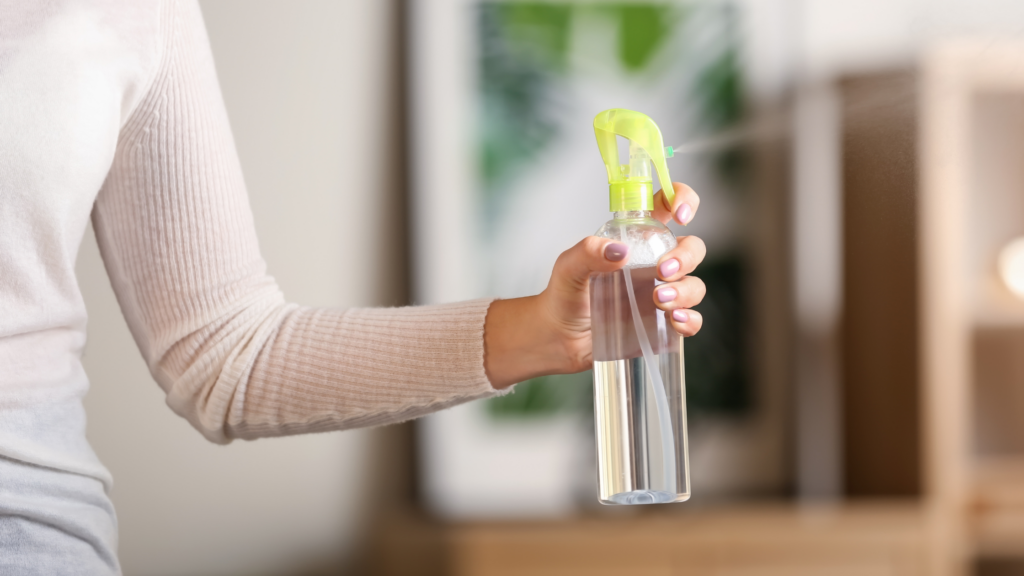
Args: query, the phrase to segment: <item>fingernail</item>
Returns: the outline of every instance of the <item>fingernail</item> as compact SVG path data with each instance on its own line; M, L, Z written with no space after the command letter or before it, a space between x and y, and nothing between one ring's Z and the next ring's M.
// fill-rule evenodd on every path
M684 225L687 224L692 217L692 209L686 202L677 209L676 213L676 217L677 221Z
M682 310L675 310L672 312L672 316L675 321L682 323L688 323L689 317L686 311Z
M679 270L680 266L679 261L673 258L665 261L660 264L659 268L659 272L663 278L667 278L673 275Z
M623 244L614 242L607 245L604 252L604 255L606 259L613 262L617 262L623 260L628 253L628 247Z
M657 290L657 295L659 302L663 303L668 302L675 299L677 295L677 291L675 289L668 287Z

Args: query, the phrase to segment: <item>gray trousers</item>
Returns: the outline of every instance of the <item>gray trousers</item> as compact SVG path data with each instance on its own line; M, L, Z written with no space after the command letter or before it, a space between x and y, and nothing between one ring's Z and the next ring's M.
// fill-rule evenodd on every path
M91 477L29 464L0 456L0 576L60 576L69 575L108 576L121 574L116 553L117 539L117 525L113 507L100 481Z

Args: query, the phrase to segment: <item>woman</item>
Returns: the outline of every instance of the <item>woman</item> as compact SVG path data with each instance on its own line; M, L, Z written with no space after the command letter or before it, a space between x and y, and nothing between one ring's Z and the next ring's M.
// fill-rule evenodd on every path
M260 259L249 206L199 9L194 0L55 0L0 4L0 574L117 574L116 520L106 493L111 480L85 440L82 398L89 386L79 360L85 340L86 313L72 269L90 212L109 276L136 342L172 408L213 442L386 424L418 416L473 399L500 394L516 382L539 375L581 371L590 366L589 275L619 269L629 260L624 245L591 236L560 256L545 292L528 298L397 309L334 310L305 308L286 302ZM680 311L672 322L679 333L692 336L701 326L700 314L687 310L704 296L701 281L686 276L705 255L701 240L686 236L658 268L677 296L657 306ZM678 184L675 206L665 207L659 193L656 217L688 223L699 203L691 189Z

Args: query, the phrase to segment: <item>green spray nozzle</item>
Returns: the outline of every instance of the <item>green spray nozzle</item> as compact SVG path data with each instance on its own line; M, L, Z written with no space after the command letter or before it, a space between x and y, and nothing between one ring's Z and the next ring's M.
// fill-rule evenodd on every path
M613 212L624 211L653 210L653 185L649 163L653 162L661 182L666 201L670 207L674 199L674 193L666 162L666 150L659 127L647 115L626 109L611 109L599 113L594 120L594 127L600 151L608 173L610 196L610 208ZM620 164L617 136L625 137L630 143L628 164Z

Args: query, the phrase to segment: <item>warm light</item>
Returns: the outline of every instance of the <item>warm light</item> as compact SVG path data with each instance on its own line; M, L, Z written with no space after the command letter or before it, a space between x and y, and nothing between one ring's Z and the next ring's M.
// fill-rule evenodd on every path
M998 262L999 273L1002 280L1009 289L1013 293L1020 298L1024 299L1024 237L1018 237L1007 244L1001 251L999 255Z

